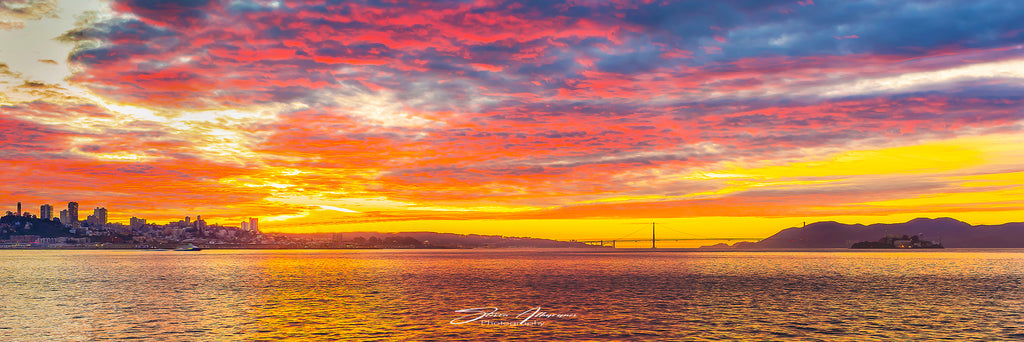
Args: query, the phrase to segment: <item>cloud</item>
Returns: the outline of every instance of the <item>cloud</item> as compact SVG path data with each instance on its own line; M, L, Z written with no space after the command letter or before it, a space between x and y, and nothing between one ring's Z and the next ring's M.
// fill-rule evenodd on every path
M161 26L168 25L181 27L185 26L202 25L206 16L205 12L215 10L214 6L217 2L206 0L124 0L122 1L116 1L113 7L117 10L130 11L135 15L139 17L146 22Z
M838 84L822 89L814 90L817 95L828 97L846 97L856 95L879 93L899 93L931 90L937 87L955 88L962 85L966 82L977 80L1013 80L1017 82L1024 77L1024 59L1019 59L985 63L979 63L940 70L915 72L891 76L863 79L852 82Z
M37 20L48 17L56 17L58 8L56 0L17 0L15 1L7 1L0 3L0 29L9 30L24 28L25 21L33 20Z
M359 213L356 211L352 210L333 206L323 205L318 206L322 209L348 213Z
M858 2L760 1L680 2L589 1L269 2L125 0L112 2L111 13L92 17L58 39L76 45L68 59L75 72L65 85L25 79L0 63L0 72L12 90L6 103L5 157L27 159L25 167L63 168L76 183L58 183L52 189L115 198L135 191L164 200L183 192L188 202L214 211L216 200L262 209L285 197L346 198L354 201L383 198L395 208L530 208L539 216L662 215L800 215L869 209L849 205L872 196L917 196L928 191L951 191L948 180L930 178L918 182L855 180L840 184L788 184L720 177L694 178L695 174L727 174L730 165L762 161L781 163L853 149L881 149L959 137L1020 131L1022 78L1020 60L1024 12L1015 2ZM128 187L131 191L113 191L93 184L108 176L140 179L137 185L116 180L111 187ZM283 216L309 212L316 204L302 202L271 211ZM407 219L414 216L357 208L373 220ZM836 201L836 206L822 209L815 201ZM334 209L349 205L322 201Z

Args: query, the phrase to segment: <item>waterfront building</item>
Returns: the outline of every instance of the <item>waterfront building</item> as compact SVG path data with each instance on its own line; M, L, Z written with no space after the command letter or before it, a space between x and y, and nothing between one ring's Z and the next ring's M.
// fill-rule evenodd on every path
M259 233L258 224L258 218L249 218L249 230Z
M22 216L22 204L21 202L17 202L17 210L16 215L18 216Z
M69 210L65 209L60 211L60 220L62 224L66 227L69 226L68 213L68 211Z

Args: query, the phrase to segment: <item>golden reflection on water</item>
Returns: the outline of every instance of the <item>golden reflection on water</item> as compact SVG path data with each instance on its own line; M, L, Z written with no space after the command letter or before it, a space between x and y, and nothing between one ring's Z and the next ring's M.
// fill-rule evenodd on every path
M951 339L1016 340L1024 338L1024 254L1020 250L986 251L956 250L934 251L703 252L486 250L422 251L211 250L199 252L109 251L1 251L0 256L0 340L234 340L501 340L512 339L535 340L766 339L887 340ZM536 306L548 312L576 315L571 318L544 318L542 327L449 323L461 315L454 310L492 306L513 316ZM515 322L514 316L487 320Z

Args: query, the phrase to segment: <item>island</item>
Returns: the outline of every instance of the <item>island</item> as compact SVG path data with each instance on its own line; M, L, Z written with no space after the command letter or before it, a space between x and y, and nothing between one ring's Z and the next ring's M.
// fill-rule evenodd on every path
M944 248L941 243L935 243L931 241L922 240L918 235L911 236L905 235L900 236L888 235L876 241L863 241L855 243L849 248L854 249L940 249Z
M973 225L949 217L917 218L904 223L847 224L831 221L817 222L798 227L786 228L769 237L757 242L738 242L732 245L719 244L705 248L730 249L791 249L814 248L849 248L853 245L870 246L877 244L886 245L894 245L896 240L901 244L911 243L916 236L918 241L929 240L942 242L931 244L949 248L1024 248L1024 222L1013 222L994 225ZM885 239L877 240L879 236L892 237L889 241ZM889 247L858 247L862 248L891 248Z

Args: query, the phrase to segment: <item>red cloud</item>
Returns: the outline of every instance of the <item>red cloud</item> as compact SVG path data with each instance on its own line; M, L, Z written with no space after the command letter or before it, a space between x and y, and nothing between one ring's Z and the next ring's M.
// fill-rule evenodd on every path
M679 28L693 31L695 42L713 42L716 46L685 45L672 24L636 19L643 4L625 1L606 4L620 11L558 5L549 7L484 1L330 4L290 2L283 8L234 8L235 3L120 1L113 8L141 19L117 21L84 35L100 44L83 44L72 58L83 68L72 80L112 100L174 113L178 110L275 107L275 118L245 126L251 139L243 141L261 167L297 168L308 172L288 178L310 194L334 191L420 203L487 203L556 206L582 199L659 192L651 170L688 170L746 158L778 158L809 147L839 148L865 140L950 136L966 128L981 130L1008 127L1020 118L1021 99L1001 84L963 83L946 90L830 97L819 89L858 80L957 67L973 62L1016 59L1019 51L1009 47L967 49L957 46L922 48L916 55L862 50L854 54L743 54L742 35L732 35L733 26L711 22ZM161 134L160 130L106 126L111 134L74 132L10 115L0 133L5 153L68 153L50 164L22 164L27 168L41 168L45 177L69 175L53 185L54 193L90 194L105 177L117 178L103 184L168 202L183 194L192 204L239 203L258 209L273 192L254 183L275 177L249 167L211 161L191 138ZM628 204L619 209L604 205L568 206L536 214L562 218L616 215L627 210L638 215L806 214L810 205L833 197L759 199L737 196L721 199ZM68 107L38 103L9 113L28 112L38 120L62 111L99 117L112 115L94 107ZM112 162L74 154L131 153L154 156L138 163ZM829 43L848 46L869 42L867 34L835 37L857 41ZM249 187L218 182L235 178L252 180ZM989 89L1003 90L1003 95L986 95ZM378 110L375 101L395 107ZM73 139L88 136L88 146ZM297 211L293 206L274 213Z

